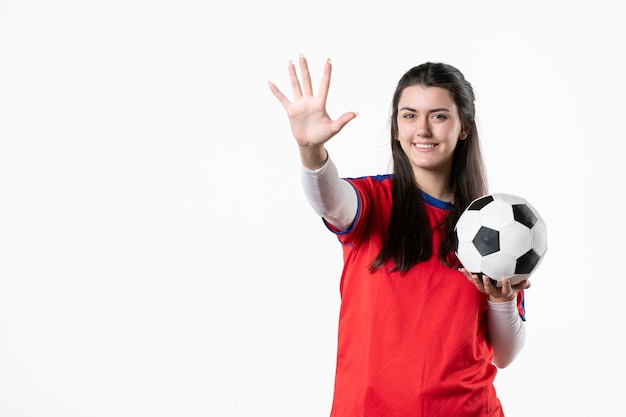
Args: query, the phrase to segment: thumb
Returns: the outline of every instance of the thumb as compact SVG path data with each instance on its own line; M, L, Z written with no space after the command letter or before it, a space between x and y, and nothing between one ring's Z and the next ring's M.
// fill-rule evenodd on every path
M358 116L358 113L354 112L346 112L334 121L333 122L332 129L334 133L338 133L340 131L344 128L346 124Z

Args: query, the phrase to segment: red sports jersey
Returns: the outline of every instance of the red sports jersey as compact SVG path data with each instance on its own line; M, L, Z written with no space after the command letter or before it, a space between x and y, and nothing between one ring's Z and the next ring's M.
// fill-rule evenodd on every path
M493 385L497 370L491 362L493 351L486 339L486 318L487 296L479 291L460 272L440 264L437 254L439 235L435 232L433 236L433 257L428 261L417 264L404 274L387 272L391 264L371 274L367 268L380 251L391 213L391 175L349 179L359 194L359 210L354 224L348 231L339 231L329 226L343 245L344 265L340 287L341 297L335 386L331 417L419 417L504 416ZM449 213L451 205L425 195L426 209L432 226L438 223ZM523 294L519 291L518 308L523 315Z

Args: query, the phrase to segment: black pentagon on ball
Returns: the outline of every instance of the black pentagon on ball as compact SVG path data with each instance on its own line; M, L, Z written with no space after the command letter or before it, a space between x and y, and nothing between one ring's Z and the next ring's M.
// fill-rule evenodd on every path
M537 217L533 212L530 207L525 204L512 205L514 219L518 222L521 223L529 228L531 228L535 225L537 221Z
M480 210L488 204L493 201L494 201L494 197L490 195L486 195L475 200L467 207L467 210L476 210L474 211Z
M494 253L500 250L499 239L499 232L495 230L482 226L477 233L472 242L478 251L482 256L486 256L490 254Z
M530 274L535 268L540 260L539 255L532 249L517 259L516 264L515 270L515 274Z

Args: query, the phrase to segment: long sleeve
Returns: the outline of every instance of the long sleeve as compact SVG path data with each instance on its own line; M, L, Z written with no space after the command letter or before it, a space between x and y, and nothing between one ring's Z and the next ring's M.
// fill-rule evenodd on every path
M346 181L340 178L336 167L329 156L325 165L316 170L310 170L301 166L301 177L303 189L306 197L309 203L316 213L332 225L343 230L347 229L351 226L355 219L358 207L358 200L356 192L352 186Z
M511 301L499 303L488 301L487 318L487 324L489 337L494 350L493 363L499 368L503 368L509 365L513 361L524 346L526 334L524 322L521 318L517 309L517 299Z

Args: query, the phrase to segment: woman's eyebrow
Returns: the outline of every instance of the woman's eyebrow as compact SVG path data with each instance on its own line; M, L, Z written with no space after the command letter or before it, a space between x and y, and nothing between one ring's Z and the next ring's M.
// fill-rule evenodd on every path
M429 112L439 112L443 111L447 112L451 112L451 110L447 108L443 107L442 108L438 108L430 109ZM405 110L415 112L417 112L417 110L413 108L406 106L403 107L398 110L400 111Z

